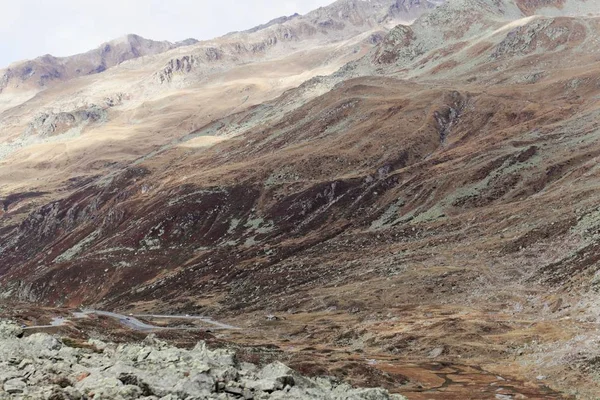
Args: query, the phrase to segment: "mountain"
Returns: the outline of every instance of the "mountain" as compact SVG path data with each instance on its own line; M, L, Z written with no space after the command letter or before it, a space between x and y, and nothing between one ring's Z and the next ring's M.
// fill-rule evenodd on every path
M335 25L318 26L321 17L334 13L325 8L301 17L248 34L235 34L175 49L158 54L135 58L108 69L102 73L83 76L41 90L22 87L0 93L0 120L2 141L0 148L0 181L4 183L2 189L8 192L35 191L53 193L69 179L81 179L118 170L142 156L180 139L184 133L188 133L224 116L271 99L313 77L332 73L349 61L357 59L370 50L387 31L386 26L393 18L383 18L396 2L390 1L371 4L373 13L387 21L377 25L374 18L368 17L361 2L340 1L330 5L335 9ZM67 163L40 164L39 160L55 157L76 157ZM69 150L55 143L70 140ZM80 153L78 149L94 146L94 151ZM29 190L41 183L52 188ZM111 146L93 145L107 140ZM425 10L418 2L413 10ZM15 180L14 169L21 171ZM55 120L68 121L56 125ZM121 140L123 134L130 139Z
M194 39L189 39L175 44L167 41L160 42L146 39L136 35L131 34L103 44L98 48L82 54L60 58L47 55L28 61L14 63L4 70L0 70L0 95L3 91L18 90L34 90L44 88L56 83L55 81L63 82L81 76L96 74L134 58L163 53L169 50L182 46L188 46L198 42Z
M600 116L600 67L597 54L600 26L599 1L456 0L448 2L342 0L302 16L282 17L254 29L132 60L96 74L57 83L25 101L15 94L0 116L4 141L0 149L0 293L4 298L44 304L151 313L190 313L223 317L245 330L227 338L262 349L264 355L279 351L302 373L328 373L362 384L378 384L411 398L590 398L598 394L598 259L598 120Z
M334 36L337 31L344 31L339 38L348 37L347 27L351 28L354 34L361 33L365 30L363 26L375 27L386 21L392 24L413 19L428 9L435 7L439 2L412 0L378 0L374 2L366 2L355 0L339 0L330 6L321 8L304 17L299 15L279 18L244 32L242 34L264 33L266 37L257 36L255 40L245 51L260 51L281 41L294 41L320 34ZM179 47L195 45L198 41L192 38L176 43L164 41L160 42L146 39L136 35L127 35L106 43L91 51L73 56L59 58L48 55L33 60L15 63L4 70L0 70L0 92L8 90L31 90L46 88L55 81L63 82L78 77L100 73L123 62L140 57L160 54ZM238 42L233 44L238 50L246 44ZM235 32L225 37L237 37ZM239 41L245 41L246 36Z

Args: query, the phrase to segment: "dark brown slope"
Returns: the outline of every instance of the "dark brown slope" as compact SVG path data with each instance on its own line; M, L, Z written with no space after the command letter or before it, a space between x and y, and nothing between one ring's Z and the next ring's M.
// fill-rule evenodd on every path
M593 158L593 150L578 151L555 144L564 128L593 115L596 106L581 101L576 93L549 101L559 87L486 89L466 88L459 90L441 89L382 78L363 78L349 81L286 116L268 128L223 143L205 151L173 149L100 184L88 185L70 198L54 203L35 213L3 242L10 243L3 254L5 266L27 263L46 266L40 269L42 281L48 271L71 277L70 266L85 265L87 281L98 263L101 276L107 266L116 274L128 271L138 276L140 285L153 273L147 266L156 257L158 265L187 263L205 265L204 258L195 254L224 250L236 259L225 264L239 264L241 255L255 259L257 249L273 246L273 254L290 255L290 248L276 249L288 241L292 249L313 237L317 241L343 231L375 232L399 227L449 223L471 212L495 213L495 207L507 204L534 204L552 199L552 184ZM72 285L89 301L99 301L105 296L77 283ZM54 298L65 291L47 288L36 294L40 298ZM112 257L145 271L112 265ZM578 122L582 136L594 126ZM279 262L281 257L260 256L261 261ZM23 267L10 273L16 276L31 269ZM585 96L595 96L598 88Z

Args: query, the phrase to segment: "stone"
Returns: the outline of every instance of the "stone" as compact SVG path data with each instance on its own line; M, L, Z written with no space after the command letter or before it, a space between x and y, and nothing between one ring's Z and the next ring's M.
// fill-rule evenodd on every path
M25 343L33 348L41 350L58 350L62 347L62 343L54 337L44 333L36 333L25 338Z
M142 361L147 359L150 354L152 353L152 349L150 348L144 347L139 351L135 357L135 360L137 360L137 362L142 362Z
M439 347L430 351L428 355L429 358L436 358L440 356L444 353L445 349L443 347Z
M62 390L64 394L65 394L67 399L72 400L79 400L83 398L83 397L82 393L73 387L67 387Z
M225 382L232 381L237 381L240 375L238 370L233 367L229 366L225 368L215 368L211 369L211 375L217 380Z
M89 339L87 343L92 346L93 346L99 350L103 350L107 349L108 345L104 342L100 340L93 339Z
M33 364L33 361L30 359L24 359L19 363L18 368L19 370L23 370L24 369L28 366Z
M244 389L239 387L230 386L226 386L224 389L225 392L236 396L240 397L243 395L244 391Z
M90 376L90 373L88 372L83 372L79 374L75 377L75 381L80 382L85 379L89 376Z
M226 349L211 349L202 341L192 350L179 349L151 337L142 344L115 345L105 342L105 348L111 351L95 352L88 349L65 346L53 336L41 333L18 339L18 330L12 330L14 326L4 324L10 328L3 330L9 338L0 338L0 349L7 350L0 363L0 400L18 398L37 400L79 400L87 398L98 400L131 400L135 399L156 400L160 399L173 400L221 400L241 399L246 400L301 400L305 399L358 400L381 400L402 399L391 395L382 389L355 389L326 378L315 379L303 377L282 363L275 362L260 368L253 364L239 363L234 352Z
M271 379L276 378L282 376L287 376L292 374L293 370L280 362L274 362L269 364L262 368L258 375L262 379Z
M284 385L280 382L274 379L261 379L254 381L244 381L244 385L254 390L254 391L258 391L270 393L283 389Z
M146 346L158 348L162 348L167 347L167 343L159 339L158 339L156 335L152 333L153 334L149 334L143 341L142 344Z
M6 381L3 386L4 391L9 394L20 394L24 393L27 387L27 385L20 379L11 379L7 381Z
M204 358L215 364L223 366L237 366L238 362L235 353L229 350L221 349L209 350L204 341L199 341L192 351L192 352L200 357Z
M115 388L124 385L121 381L114 377L103 377L97 373L93 373L86 378L76 384L75 387L79 390L87 394L92 393L96 393L99 389Z
M269 364L262 368L258 375L260 379L256 388L263 391L268 391L281 390L287 386L294 386L295 382L293 375L294 372L288 367L280 362L276 362Z
M138 399L141 395L141 390L139 387L128 385L122 386L101 386L95 389L90 395L95 400L134 400Z
M154 394L151 389L149 385L141 379L136 376L132 374L126 373L121 373L118 378L124 385L133 385L139 387L143 396L151 396Z
M17 338L22 336L24 331L19 325L14 322L7 320L0 320L0 339L6 339Z

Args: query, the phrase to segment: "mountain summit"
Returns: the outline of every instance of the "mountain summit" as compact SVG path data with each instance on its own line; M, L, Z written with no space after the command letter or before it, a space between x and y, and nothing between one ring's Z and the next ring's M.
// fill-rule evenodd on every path
M46 55L33 60L14 63L4 70L0 70L0 94L7 90L34 90L51 86L58 82L63 82L77 77L100 73L125 61L142 56L159 54L183 45L191 45L197 42L193 39L178 43L173 43L165 41L160 42L146 39L136 35L130 34L101 45L98 48L85 53L67 57L57 57Z

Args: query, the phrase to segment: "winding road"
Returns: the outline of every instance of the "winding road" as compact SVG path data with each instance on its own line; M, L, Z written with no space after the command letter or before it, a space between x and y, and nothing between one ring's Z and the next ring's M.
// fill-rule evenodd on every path
M196 320L204 322L213 325L218 328L223 329L229 329L233 330L240 329L231 325L225 324L211 319L206 317L200 316L194 316L186 315L184 316L172 315L143 314L145 315L135 315L142 318L163 319L171 319L192 320Z
M142 318L165 319L176 319L201 321L211 325L216 329L223 329L232 330L241 329L234 326L218 322L204 316L176 315L163 315L153 314L130 316L112 312L93 310L84 310L72 313L74 319L79 319L86 318L90 315L94 314L100 316L106 316L117 320L124 326L130 329L138 331L144 331L165 330L169 329L174 330L190 330L198 328L178 328L162 327L146 323L136 318L136 316ZM36 329L58 327L66 325L70 320L63 317L54 317L49 325L30 326L23 329Z

